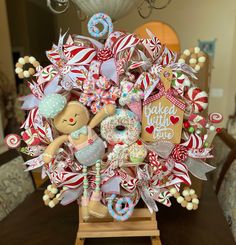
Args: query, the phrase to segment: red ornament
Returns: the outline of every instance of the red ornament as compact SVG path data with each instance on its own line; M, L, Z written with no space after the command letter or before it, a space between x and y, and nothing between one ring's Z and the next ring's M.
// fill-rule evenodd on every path
M141 140L137 140L137 142L135 142L139 145L142 145L142 141Z
M188 153L188 151L186 147L181 145L176 145L174 149L173 148L171 157L177 162L184 162L186 159L188 155L187 151Z
M112 50L108 48L104 48L104 49L99 50L97 54L97 57L98 61L102 61L100 62L105 61L111 59L113 56Z
M186 121L183 123L184 127L185 128L189 128L190 127L190 123L187 121Z
M216 128L216 132L219 133L222 131L222 128Z

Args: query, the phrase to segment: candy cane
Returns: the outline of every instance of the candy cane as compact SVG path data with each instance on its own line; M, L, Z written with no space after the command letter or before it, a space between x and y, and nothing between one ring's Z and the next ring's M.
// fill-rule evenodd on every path
M21 137L19 135L15 134L10 134L6 136L4 140L6 145L10 148L14 149L15 148L19 147L21 142Z
M198 135L193 133L193 134L190 135L189 139L185 142L180 145L187 147L188 148L196 148L198 149L203 147L203 141L202 137L201 137Z
M129 197L118 198L118 199L115 205L115 212L113 209L113 201L114 201L116 197L115 193L114 195L113 193L109 199L108 206L108 210L111 216L115 219L119 221L124 221L128 219L132 214L134 209L134 205L132 201ZM123 205L121 204L125 204L125 206L126 207L122 208ZM128 206L126 205L127 203L128 205Z
M103 13L98 13L94 15L93 15L90 19L88 23L88 30L91 36L98 38L100 38L106 34L107 32L109 36L109 34L113 31L113 26L111 18L107 15ZM101 24L103 27L104 28L100 31L96 26L97 24Z

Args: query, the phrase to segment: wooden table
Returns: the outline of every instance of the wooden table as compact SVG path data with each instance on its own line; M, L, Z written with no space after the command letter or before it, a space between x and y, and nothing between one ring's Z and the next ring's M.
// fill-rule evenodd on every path
M78 224L78 210L76 204L72 204L65 207L59 206L52 209L45 206L42 201L43 190L38 190L32 194L5 219L0 222L0 245L73 245L75 241ZM162 245L232 245L236 244L224 218L223 213L219 205L216 197L209 183L206 183L200 205L199 210L190 212L182 208L176 203L170 208L159 205L160 210L157 215L157 218L161 235ZM88 245L96 244L111 245L134 245L150 244L150 240L147 236L142 238L123 238L89 239L85 242Z

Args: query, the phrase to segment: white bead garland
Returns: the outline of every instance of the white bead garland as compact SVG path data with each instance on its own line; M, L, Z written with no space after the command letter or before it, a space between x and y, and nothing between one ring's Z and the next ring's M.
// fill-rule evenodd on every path
M35 68L36 68L40 65L38 61L32 56L27 56L19 58L17 64L16 62L16 67L15 72L21 80L23 78L28 78L33 75L35 74ZM28 63L31 67L29 69L25 69L25 67L23 66L27 65Z
M186 188L182 191L182 197L176 188L173 187L169 189L170 193L174 196L179 204L181 204L181 206L186 208L188 210L196 210L198 208L199 200L197 197L197 196L194 189Z
M178 61L178 63L186 63L186 60L189 56L189 63L192 68L193 68L198 72L203 66L206 61L206 57L205 57L203 52L201 52L199 47L194 47L196 48L186 49L184 50Z
M63 188L58 194L58 190L55 184L51 184L53 185L48 185L46 190L44 192L43 198L42 198L46 206L49 206L51 208L55 207L59 202L62 199L61 194L67 189L69 188Z

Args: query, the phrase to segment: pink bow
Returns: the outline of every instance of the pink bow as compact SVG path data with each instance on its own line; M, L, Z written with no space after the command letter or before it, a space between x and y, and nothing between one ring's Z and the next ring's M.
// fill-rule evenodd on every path
M111 85L109 81L107 81L104 77L100 77L96 82L89 83L89 82L85 83L83 88L84 88L79 99L79 101L85 105L90 107L93 114L97 113L105 104L115 104L115 101L119 98L120 94L120 89L117 87Z

